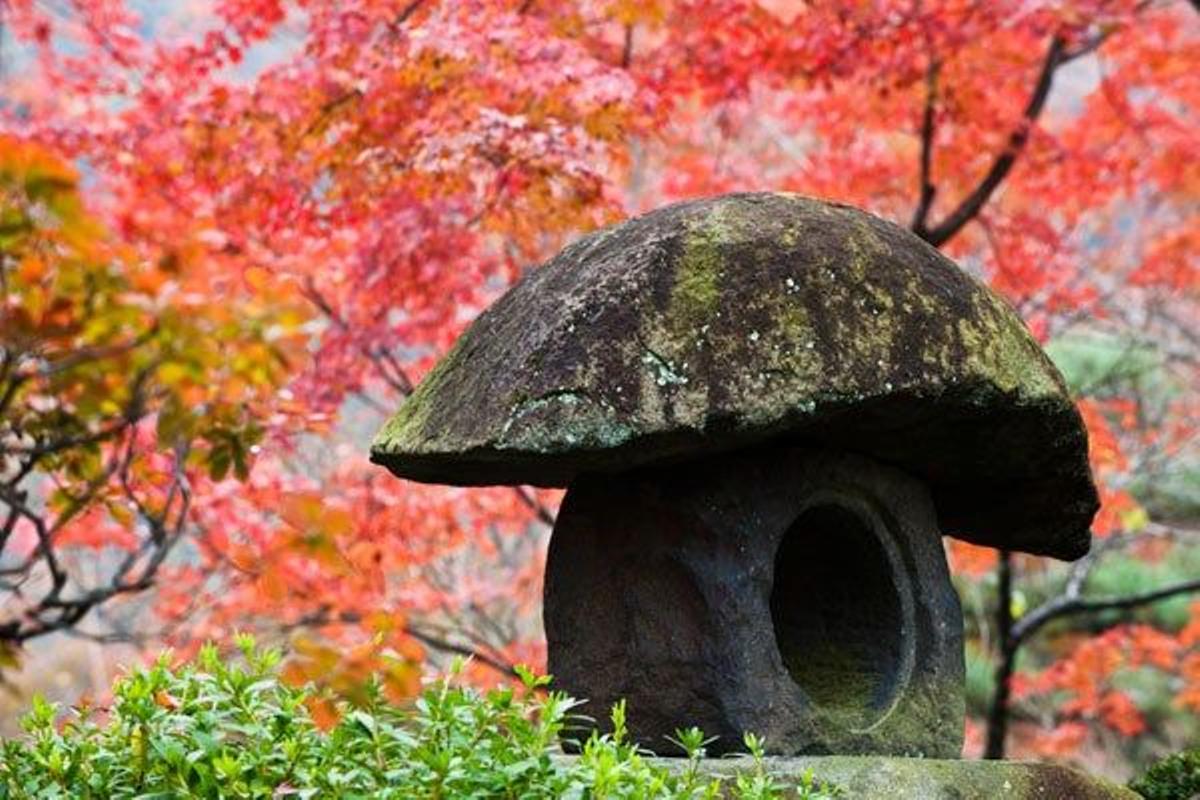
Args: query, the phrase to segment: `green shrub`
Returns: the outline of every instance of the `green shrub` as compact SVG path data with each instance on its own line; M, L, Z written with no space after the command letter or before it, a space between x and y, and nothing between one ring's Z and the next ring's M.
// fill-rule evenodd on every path
M670 771L627 740L623 703L612 709L613 734L591 733L574 759L559 756L558 740L577 703L559 692L545 691L547 680L523 671L524 692L506 688L482 693L448 678L436 682L407 710L386 703L374 686L361 706L347 709L327 733L317 728L306 703L314 698L309 690L289 687L277 680L279 653L256 649L250 639L240 639L244 663L224 663L214 647L204 648L195 663L173 669L165 656L154 667L135 671L115 684L113 704L104 716L78 708L61 724L58 709L38 698L23 723L27 736L0 744L0 798L163 798L186 797L261 798L717 798L769 798L789 796L819 800L835 796L807 775L798 786L783 786L763 769L762 742L750 734L745 739L754 767L724 782L702 775L698 764L709 741L699 729L679 730L674 742L688 756Z
M1156 763L1143 775L1130 783L1130 788L1144 796L1148 800L1190 800L1200 795L1200 746L1174 754Z

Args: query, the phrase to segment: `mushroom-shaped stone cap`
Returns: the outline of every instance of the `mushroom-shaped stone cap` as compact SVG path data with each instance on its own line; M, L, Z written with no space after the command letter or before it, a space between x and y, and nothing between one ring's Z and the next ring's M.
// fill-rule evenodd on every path
M795 442L861 452L926 480L944 532L980 544L1072 559L1088 551L1090 523L1098 504L1087 461L1086 433L1061 377L1010 306L914 234L854 208L786 194L753 192L675 204L587 235L526 276L476 320L376 437L370 457L403 478L456 485L519 484L566 486L580 473L611 473L687 460L759 444Z

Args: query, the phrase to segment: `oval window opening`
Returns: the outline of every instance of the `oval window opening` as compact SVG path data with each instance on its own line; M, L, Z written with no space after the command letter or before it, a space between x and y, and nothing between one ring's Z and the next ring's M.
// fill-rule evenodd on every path
M901 680L903 649L903 607L887 552L871 528L856 514L832 504L807 509L787 530L776 554L770 606L777 645L790 676L814 703L855 727L867 724L887 711Z

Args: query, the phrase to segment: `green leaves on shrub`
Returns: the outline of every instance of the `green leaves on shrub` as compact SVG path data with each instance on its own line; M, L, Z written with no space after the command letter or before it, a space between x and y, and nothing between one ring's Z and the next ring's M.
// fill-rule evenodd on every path
M1130 788L1142 795L1148 800L1190 800L1200 795L1200 746L1169 756L1153 765L1144 775L1130 783Z
M406 798L742 798L760 800L785 796L821 800L836 796L806 774L798 786L785 786L765 770L761 739L746 736L751 768L726 780L704 775L699 766L710 740L696 728L678 731L673 743L687 756L669 769L628 739L623 703L613 708L611 734L590 733L573 759L561 755L558 743L563 732L579 722L575 700L546 688L549 679L521 670L523 689L501 688L484 693L448 678L437 681L407 710L387 704L375 686L360 707L346 707L328 732L321 731L307 708L316 698L309 689L288 687L277 679L279 652L257 649L249 638L241 638L242 658L224 662L214 647L203 648L195 662L174 669L165 655L151 668L134 671L114 685L111 709L77 708L60 724L58 708L37 698L24 721L25 737L0 743L0 798Z

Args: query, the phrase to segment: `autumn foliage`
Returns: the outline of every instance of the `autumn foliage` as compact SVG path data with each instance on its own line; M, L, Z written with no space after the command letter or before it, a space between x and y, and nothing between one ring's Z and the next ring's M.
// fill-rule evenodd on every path
M515 663L544 657L537 618L544 538L558 495L528 490L436 488L401 482L364 463L365 439L478 312L526 270L582 231L673 199L740 189L779 188L851 202L907 225L1007 296L1045 343L1109 336L1155 358L1161 387L1110 369L1076 382L1104 502L1095 533L1145 560L1188 546L1177 525L1138 498L1138 481L1195 454L1200 227L1200 18L1189 3L1137 0L787 2L783 0L342 0L212 0L153 13L125 0L78 0L61 7L28 0L0 2L8 59L0 104L4 318L0 415L0 581L34 571L44 590L5 601L0 638L12 645L66 622L58 602L108 587L70 623L100 635L136 631L186 647L242 629L293 637L297 653L287 673L349 694L365 673L383 668L393 695L412 695L421 662L439 652L473 653L476 678L495 681ZM1015 703L1036 695L1055 697L1033 746L1064 754L1101 727L1134 737L1144 729L1136 701L1111 684L1116 672L1148 665L1172 676L1176 704L1200 710L1200 606L1185 627L1115 626L1089 637L1046 625L1062 646L1012 682ZM997 554L957 543L950 555L963 581L992 586ZM93 606L151 585L154 610L97 619ZM1018 558L1017 572L1084 591L1089 575ZM102 576L72 571L81 557L114 567ZM49 555L61 554L62 589Z

